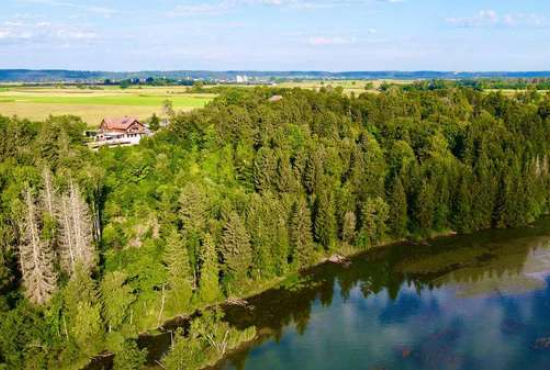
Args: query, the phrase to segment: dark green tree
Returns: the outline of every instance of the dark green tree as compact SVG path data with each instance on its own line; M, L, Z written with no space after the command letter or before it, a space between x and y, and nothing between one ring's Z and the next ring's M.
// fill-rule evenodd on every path
M314 247L312 235L312 230L311 213L304 199L301 199L293 204L289 225L289 236L292 253L292 260L294 265L298 268L302 268L307 266L314 261Z

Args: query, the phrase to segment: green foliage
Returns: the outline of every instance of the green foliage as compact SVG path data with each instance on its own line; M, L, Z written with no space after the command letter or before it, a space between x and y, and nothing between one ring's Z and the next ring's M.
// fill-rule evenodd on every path
M312 233L311 214L307 205L303 199L299 199L293 206L289 224L290 243L292 254L292 260L295 266L299 268L302 268L307 266L313 262L314 255Z
M391 235L398 237L402 237L406 235L407 231L407 219L408 221L407 212L407 200L405 190L399 176L395 177L391 187L388 201L389 203L389 213L388 224Z
M222 236L221 251L222 256L226 283L230 291L236 288L236 283L240 281L244 281L248 275L249 269L252 263L252 253L249 235L241 218L237 212L233 211L227 216L224 227Z
M320 195L316 197L315 204L315 215L314 230L315 240L325 248L330 250L336 248L336 243L337 229L335 213L335 207L332 194L327 191L323 191Z
M193 292L193 277L189 260L189 252L180 235L176 230L172 230L168 238L166 243L165 262L167 266L169 286L169 307L175 312L182 312L188 309Z
M147 351L144 349L140 350L136 344L136 342L132 340L127 340L124 344L123 348L119 351L115 353L114 363L113 366L113 370L142 370L146 362Z
M150 117L148 121L149 129L154 132L158 131L160 128L160 120L156 113L152 113L154 114Z
M118 271L106 273L101 283L101 294L103 302L103 316L110 332L114 330L120 330L125 323L129 320L131 313L131 305L135 302L136 298L131 287L127 282L128 276L124 272Z
M210 234L206 234L204 237L201 256L201 264L198 296L200 302L208 303L212 303L220 300L223 296L219 283L219 278L220 272L217 253L213 238Z
M223 357L228 350L236 348L242 343L253 339L256 334L256 330L254 326L241 331L230 326L227 322L223 321L223 314L217 310L203 312L201 317L193 320L188 336L184 336L182 331L177 332L173 340L171 348L168 354L162 359L163 367L169 370L196 370L213 364Z
M82 266L79 266L64 289L63 296L64 303L62 321L65 334L75 345L79 349L83 355L94 355L97 350L101 348L104 331L101 313L102 313L102 304L96 284Z
M349 97L334 89L315 91L259 88L228 90L200 111L176 113L169 101L164 105L172 123L138 146L91 151L85 146L84 125L78 117L54 117L39 123L0 116L0 368L71 368L106 349L119 353L118 367L139 365L141 356L127 339L157 326L173 315L187 314L226 297L249 294L278 278L294 274L333 253L349 251L349 247L366 248L397 239L426 237L443 230L467 232L494 227L523 226L550 210L550 126L549 99L530 91L513 95L481 92L458 84L438 81L405 88L385 84L381 93ZM65 194L72 180L79 188L93 225L92 247L98 251L100 264L89 273L80 271L70 277L55 264L60 289L43 308L33 307L22 294L18 248L25 207L20 196L27 185L41 194L45 190L44 171L46 163L57 194ZM164 363L175 369L207 363L220 355L218 338L209 344L206 332L220 333L230 329L208 317L189 337L175 336L174 349ZM58 218L38 203L41 237L47 245L58 250L60 227ZM275 94L283 96L276 105L268 100Z
M383 241L386 235L387 228L386 224L389 216L389 207L381 197L371 198L369 197L363 205L361 213L361 225L358 244L363 247L369 247L374 246Z

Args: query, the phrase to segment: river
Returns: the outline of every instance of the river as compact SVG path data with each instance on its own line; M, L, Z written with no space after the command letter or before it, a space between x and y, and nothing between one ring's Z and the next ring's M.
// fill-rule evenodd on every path
M309 270L299 279L251 298L248 306L225 306L226 317L232 324L241 327L256 325L261 335L257 340L230 354L212 370L499 370L550 370L550 218L546 218L530 226L519 229L486 231L468 235L443 237L421 244L405 243L374 249L352 258L349 265L327 263ZM150 365L156 361L169 346L170 336L166 333L159 336L140 337L139 343L150 350ZM166 326L172 329L178 322Z
M487 231L470 235L439 238L423 245L405 244L382 248L356 257L348 267L328 264L314 269L309 276L315 284L291 291L283 289L268 292L251 300L254 309L234 307L228 310L228 319L240 325L257 324L265 334L254 343L232 354L216 368L224 370L364 370L387 369L403 370L452 369L508 370L550 369L550 218L528 227L514 230Z

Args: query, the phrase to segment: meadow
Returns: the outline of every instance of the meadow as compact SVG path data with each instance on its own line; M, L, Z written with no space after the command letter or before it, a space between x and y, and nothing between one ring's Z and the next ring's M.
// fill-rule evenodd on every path
M163 116L163 103L167 100L171 101L175 110L187 111L202 107L214 98L215 94L198 93L190 93L187 87L150 87L122 89L118 87L85 88L69 87L35 87L14 86L0 88L0 115L9 116L16 116L33 120L44 120L50 115L60 115L69 114L80 116L91 127L98 125L105 116L135 116L141 119L146 119L154 113Z

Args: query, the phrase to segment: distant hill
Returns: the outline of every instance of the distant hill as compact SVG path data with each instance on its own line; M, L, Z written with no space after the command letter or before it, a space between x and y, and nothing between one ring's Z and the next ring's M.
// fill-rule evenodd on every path
M150 77L159 78L192 79L235 80L237 76L245 75L250 78L262 79L266 80L271 78L286 79L410 79L461 79L484 78L537 78L550 77L550 71L503 72L462 72L440 71L359 71L336 72L316 71L248 71L244 70L220 71L187 70L171 71L150 71L128 72L57 70L0 69L0 82L16 82L35 83L58 82L87 82L108 79L117 80L131 78L145 78Z

